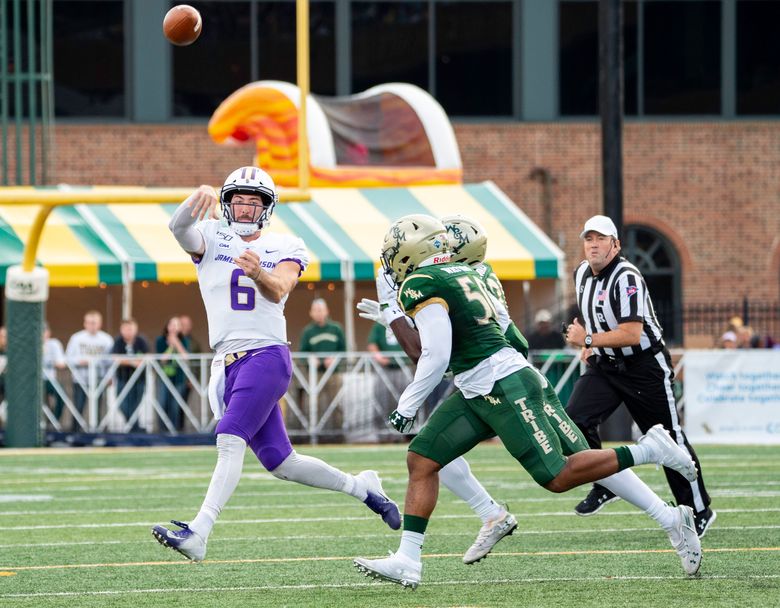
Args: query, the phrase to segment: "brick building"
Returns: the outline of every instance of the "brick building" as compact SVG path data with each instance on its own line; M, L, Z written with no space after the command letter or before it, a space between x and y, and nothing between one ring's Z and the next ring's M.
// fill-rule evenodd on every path
M711 346L730 315L746 313L757 330L780 337L780 72L774 23L780 19L780 1L690 0L664 1L623 2L625 103L624 154L624 252L642 267L672 343ZM600 130L596 118L599 56L596 0L493 0L478 2L433 0L429 3L326 1L312 3L312 91L322 95L347 95L386 81L412 82L432 93L453 119L468 182L492 179L565 251L568 271L582 258L577 236L584 219L601 210ZM266 78L294 81L294 3L220 0L197 3L204 17L204 34L191 48L172 48L158 31L169 0L106 0L90 3L90 18L85 19L81 0L57 0L53 5L55 147L49 183L190 186L203 182L218 184L231 169L252 159L253 149L217 147L206 135L206 121L219 102L244 83ZM572 300L566 280L561 311ZM7 140L12 151L15 132L11 128ZM514 309L513 314L528 318L528 311Z
M636 122L626 124L624 136L625 226L644 227L658 233L677 258L678 302L685 310L695 305L743 301L776 301L780 292L780 122ZM586 218L601 211L599 126L596 122L456 124L455 128L464 164L466 181L494 180L565 252L569 271L582 259L578 234ZM113 125L60 125L56 129L57 153L55 181L74 184L130 184L150 186L193 186L202 182L216 184L235 166L251 161L254 149L217 147L207 136L205 125ZM547 170L553 179L550 222L544 208L543 185L529 176L537 166ZM685 331L686 344L711 345L712 332Z

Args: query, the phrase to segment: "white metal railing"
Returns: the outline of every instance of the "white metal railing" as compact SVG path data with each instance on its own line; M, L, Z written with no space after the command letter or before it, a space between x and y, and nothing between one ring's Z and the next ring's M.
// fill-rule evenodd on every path
M109 355L89 358L85 368L44 369L45 390L42 414L47 429L60 432L117 433L137 432L176 435L184 433L212 433L216 424L208 403L208 384L212 354L192 354L187 357L149 354L130 357L126 355ZM413 367L408 359L397 352L379 353L391 360L391 366L383 367L376 359L376 353L353 352L349 353L292 353L293 371L290 387L280 403L290 436L305 437L315 443L321 440L370 441L396 434L385 423L386 416L394 409L403 390L413 377ZM559 395L580 373L579 351L534 351L529 358L552 380ZM451 380L444 379L418 415L421 425L436 405L450 393ZM163 362L173 359L183 373L183 382L175 383L164 370ZM130 359L139 362L124 382L119 380L120 361ZM674 350L675 374L680 376L684 363L684 350ZM6 402L0 403L0 426L5 424ZM333 359L324 369L318 363L326 356ZM680 408L684 408L684 394L678 401Z
M112 355L85 357L87 365L78 368L69 364L62 370L43 368L45 386L42 412L46 429L59 432L116 433L138 432L177 435L184 433L211 433L216 425L208 401L208 384L213 354L169 355L148 354L144 355ZM308 436L313 443L324 437L367 442L393 432L385 426L384 419L397 403L401 393L413 376L413 368L407 358L397 352L379 353L391 361L387 368L379 364L373 352L347 353L293 353L293 376L287 392L280 402L290 434L294 436ZM178 383L166 373L164 363L175 362L183 376ZM131 360L137 363L126 379L119 379L120 362ZM0 405L0 426L4 426L7 406L4 400ZM333 358L327 367L321 368L318 357ZM436 403L432 403L420 413L424 419Z

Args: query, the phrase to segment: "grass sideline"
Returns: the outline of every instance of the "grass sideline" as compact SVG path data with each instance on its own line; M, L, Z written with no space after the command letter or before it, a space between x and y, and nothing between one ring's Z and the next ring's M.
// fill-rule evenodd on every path
M705 539L701 576L686 578L664 534L647 518L622 501L612 504L595 517L579 518L571 510L586 490L556 496L538 487L498 444L479 445L468 458L476 475L496 498L507 502L520 523L515 535L501 542L488 560L466 567L460 557L473 540L480 524L465 505L443 488L426 539L423 584L414 592L364 578L351 566L353 556L379 556L396 549L399 537L361 504L348 496L279 481L265 472L248 452L242 481L215 528L204 564L194 565L156 543L148 530L155 523L194 517L205 492L215 459L214 448L164 448L57 450L0 450L0 605L4 608L202 606L217 607L274 606L316 607L576 606L580 608L615 606L770 606L780 601L780 446L703 446L698 449L718 520ZM402 503L406 482L404 445L299 447L299 452L324 458L333 465L354 472L368 468L379 470L387 492ZM666 500L671 497L662 472L648 465L635 470Z

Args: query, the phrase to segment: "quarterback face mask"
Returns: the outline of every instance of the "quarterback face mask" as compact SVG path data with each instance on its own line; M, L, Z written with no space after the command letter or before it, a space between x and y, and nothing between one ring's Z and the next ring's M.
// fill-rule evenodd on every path
M229 175L220 193L223 214L228 224L234 232L240 236L250 236L265 226L268 222L278 199L274 183L269 175L257 167L242 167Z

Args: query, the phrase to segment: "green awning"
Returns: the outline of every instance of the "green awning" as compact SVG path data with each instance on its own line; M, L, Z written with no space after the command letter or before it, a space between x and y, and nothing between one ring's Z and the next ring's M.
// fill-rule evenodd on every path
M310 251L311 263L301 280L310 281L373 280L383 237L391 222L409 213L423 213L438 216L462 214L481 222L489 237L487 259L502 280L561 278L563 270L563 253L492 181L477 184L429 186L402 188L317 188L311 190L311 201L278 204L268 230L292 234L302 237ZM38 262L49 269L52 286L88 286L136 281L189 282L196 280L195 266L170 233L167 224L176 204L80 204L57 207L46 223L38 253ZM21 262L23 247L38 209L35 205L1 205L0 210L0 282L4 282L7 266Z

